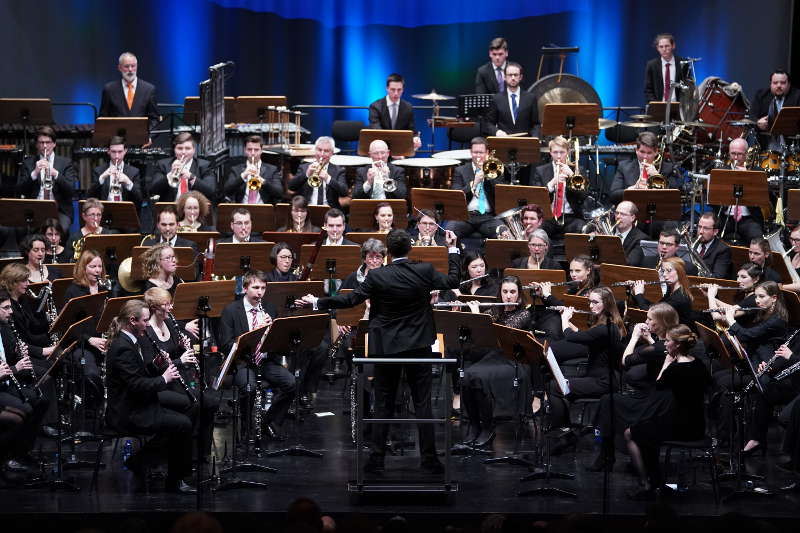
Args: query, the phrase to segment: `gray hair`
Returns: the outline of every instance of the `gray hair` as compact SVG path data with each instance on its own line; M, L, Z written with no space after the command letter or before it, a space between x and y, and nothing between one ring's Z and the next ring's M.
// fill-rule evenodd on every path
M547 233L543 229L539 228L530 233L528 240L529 243L533 238L538 238L544 241L549 249L550 245L550 239Z
M124 52L119 56L118 63L119 64L121 65L126 57L130 57L137 61L138 64L138 60L134 53L125 51L127 52Z
M315 145L315 147L319 147L322 144L330 144L330 145L333 151L336 148L335 141L332 137L328 136L321 136L316 140Z
M382 240L372 238L368 238L362 245L361 250L361 254L362 260L365 260L367 255L370 253L378 253L385 257L387 253L387 249Z

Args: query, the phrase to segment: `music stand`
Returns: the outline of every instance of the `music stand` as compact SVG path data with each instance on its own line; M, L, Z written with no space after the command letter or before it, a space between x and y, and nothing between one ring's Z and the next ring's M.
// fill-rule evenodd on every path
M449 271L449 259L448 248L445 246L412 246L411 250L408 255L409 261L415 261L431 263L438 272L447 275ZM391 255L389 255L389 259L391 262Z
M311 294L317 297L321 297L325 296L324 281L303 281L275 282L269 281L262 300L272 303L275 307L278 313L278 317L291 316L298 316L319 313L309 308L299 308L295 306L295 300L299 299L307 294Z
M757 207L768 212L770 208L769 195L769 190L766 171L747 171L716 169L711 169L708 185L708 203L713 205L738 207L740 206ZM738 221L734 219L734 231L733 242L740 242L740 237L738 233Z
M142 240L141 234L109 234L95 235L86 235L83 246L83 250L94 250L102 255L105 263L107 272L112 279L116 279L118 266L126 258L132 256L134 247L138 246ZM131 268L135 268L136 260Z
M241 123L250 124L270 122L268 114L274 108L287 106L288 101L286 96L240 96L236 98L234 108L237 122Z
M357 150L357 154L361 156L369 156L369 145L376 140L383 140L387 145L393 157L409 157L415 155L415 150L413 146L413 138L416 132L409 130L361 129L359 135L359 141Z
M783 295L785 305L787 310L788 318L787 322L791 327L800 328L800 295L794 291L782 290L781 292Z
M72 277L68 278L60 278L52 281L53 297L57 307L62 307L65 302L65 297L66 291L73 281ZM70 270L74 269L74 263L69 265L73 268Z
M466 198L464 192L460 190L434 189L421 188L411 188L411 202L412 206L419 210L426 209L432 210L436 213L440 220L468 220L468 216Z
M694 276L688 276L690 286L702 284L715 284L721 287L734 287L738 288L738 283L732 280ZM700 288L690 288L693 298L692 308L696 311L701 311L707 308L708 301L707 297ZM717 295L717 299L729 304L733 305L736 291L728 290L720 290Z
M283 242L287 244L293 253L296 262L299 257L302 246L308 244L314 244L319 238L319 232L263 232L262 237L265 241L277 243Z
M355 271L361 264L361 255L360 246L348 245L323 245L319 247L319 252L310 274L310 279L315 280L326 280L332 278L326 266L332 264L335 273L336 271L349 274ZM315 245L303 245L301 250L300 259L300 264L305 265L309 262L311 256L315 248ZM320 264L326 267L320 269Z
M497 158L506 163L511 177L511 184L515 186L519 184L516 176L522 164L532 164L540 161L540 142L538 138L534 137L499 137L491 136L487 138L489 151L494 151Z
M100 201L103 206L102 225L114 229L118 229L126 231L137 231L141 228L136 206L133 202L127 201L111 202L113 201ZM81 212L85 200L79 200L79 212Z
M200 96L186 96L184 100L183 122L187 125L191 125L197 127L200 123L201 108L200 107ZM224 96L224 115L226 124L236 123L235 104L236 99L231 96Z
M236 282L232 280L224 280L220 281L203 281L177 284L173 301L173 315L178 320L191 320L197 317L197 305L199 296L207 297L211 309L208 313L208 317L220 317L225 306L234 300L233 294Z
M28 133L28 125L49 125L54 124L51 101L49 98L0 98L0 123L6 124L23 123L23 146L24 154L27 155L29 150Z
M274 209L273 205L269 204L220 203L217 207L217 222L216 227L222 233L232 233L230 226L233 210L240 208L246 209L250 212L252 224L251 231L253 233L259 234L265 231L272 231L276 230Z
M633 202L637 207L640 213L647 217L644 221L650 225L651 238L653 230L653 220L657 219L666 220L680 220L681 216L681 191L677 189L644 189L640 190L636 189L627 190L623 190L623 200Z
M394 215L394 219L398 221L405 221L408 217L408 208L406 199L387 199L383 200L375 199L352 199L350 205L349 228L372 228L375 223L373 216L377 204L386 202L390 204Z
M544 214L544 221L553 218L549 195L546 187L542 187L515 185L497 184L495 187L495 212L499 213L529 204L536 204L541 208Z
M40 227L47 218L58 218L58 207L55 200L44 200L22 199L4 198L0 200L0 225L12 227L20 227L20 222L24 221L28 233L32 233L34 228Z
M595 264L603 263L620 264L625 264L626 260L621 237L613 235L596 235L568 233L564 237L565 256L569 258L573 258L579 255L588 255Z
M791 220L800 220L800 190L796 189L790 189L787 194L788 200L787 198L788 212Z
M316 226L321 228L324 224L324 216L331 207L327 205L307 205L308 215L312 225ZM286 223L289 219L291 204L285 203L277 203L274 207L274 219L275 221L273 231L286 225ZM318 234L318 232L313 233Z
M216 245L215 256L214 274L222 276L241 276L252 270L270 271L274 268L269 259L274 243L262 242L249 242L247 243L221 243Z
M658 272L654 269L602 263L600 266L601 280L602 284L611 288L614 295L617 300L622 301L626 300L628 293L632 290L632 286L613 286L612 284L630 280L659 281ZM663 297L659 284L649 284L645 286L644 297L654 303L660 301Z
M491 269L496 269L501 271L505 268L509 267L514 260L520 257L530 255L527 241L519 240L486 239L484 243L484 253L486 257L486 263L487 271Z
M285 352L291 355L294 362L295 370L294 374L296 382L295 402L298 407L297 412L297 425L302 422L299 411L299 404L301 375L298 357L301 349L310 350L319 346L323 339L325 330L329 323L330 317L328 313L319 313L310 315L278 318L273 322L263 346L269 346L271 352ZM321 458L323 454L303 447L299 442L299 426L295 425L295 437L297 444L283 449L269 452L265 456L270 457L286 455L290 456L315 457Z
M370 238L376 239L380 241L385 245L386 243L386 238L387 234L379 232L363 232L360 231L356 232L349 232L345 234L345 238L361 246Z
M599 134L598 119L601 115L599 105L595 103L547 103L544 108L541 132L542 136L555 136L565 134L570 138L574 136L595 136Z
M92 146L107 146L111 138L115 136L120 136L124 138L126 146L141 146L149 143L149 130L148 117L98 117L95 122L93 134L91 140Z

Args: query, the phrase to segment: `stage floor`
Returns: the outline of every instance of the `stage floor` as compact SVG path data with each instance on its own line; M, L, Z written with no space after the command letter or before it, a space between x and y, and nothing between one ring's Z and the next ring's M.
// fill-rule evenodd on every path
M331 412L333 416L307 416L302 426L302 444L323 453L323 458L288 457L264 458L254 461L278 469L277 473L242 473L239 478L267 482L267 488L241 488L226 492L204 492L202 509L223 514L236 513L238 521L251 519L257 521L279 519L291 501L300 495L316 499L325 513L341 517L355 512L378 519L398 514L410 517L423 515L445 523L449 520L467 522L487 513L506 513L524 519L556 517L571 513L603 514L603 473L586 472L584 465L591 463L596 451L590 434L580 441L576 452L570 451L553 459L553 470L575 473L575 480L553 480L552 485L577 492L577 497L549 496L518 497L518 491L543 485L543 481L521 482L520 478L528 473L527 467L483 464L484 456L452 456L452 472L460 490L446 498L431 494L414 496L393 494L365 495L356 501L348 492L347 483L354 478L354 448L350 441L350 417L342 412L347 405L342 396L342 381L321 384L316 413ZM197 497L171 494L162 492L163 480L151 480L152 490L148 493L131 493L131 474L122 468L120 456L111 457L111 445L105 448L103 460L108 465L100 474L98 491L89 494L91 469L68 470L65 475L81 487L80 493L52 492L46 489L24 490L17 488L0 490L0 510L17 524L32 526L75 521L85 525L95 519L101 522L139 515L153 518L154 513L164 513L162 520L170 520L178 513L196 509ZM687 475L690 487L668 501L683 517L710 518L732 511L781 521L799 516L800 494L755 495L715 505L707 469L697 468L697 485L692 485L691 470ZM637 487L635 477L629 469L627 457L618 453L615 468L610 478L607 514L612 517L641 520L647 504L628 500L626 492ZM417 453L412 448L403 455L387 455L385 479L400 479L406 481L436 479L419 473ZM777 452L771 450L768 457L748 458L747 472L766 475L766 482L757 482L755 486L780 487L791 481L790 475L774 466ZM514 424L507 422L500 425L494 448L496 457L514 448ZM226 428L216 428L215 443L219 456L223 456L230 433ZM79 458L92 460L95 444L88 443L80 447ZM533 446L529 433L522 446L523 454L532 454ZM780 435L774 427L771 436L772 449L777 451ZM733 489L735 482L724 482L721 492L723 496ZM284 428L291 434L296 424L289 419ZM269 443L269 449L281 449L287 443ZM453 432L454 440L460 435L459 425L455 422ZM43 453L51 459L54 453L46 446ZM442 401L436 401L437 411L443 408ZM443 442L442 433L438 431L440 449Z

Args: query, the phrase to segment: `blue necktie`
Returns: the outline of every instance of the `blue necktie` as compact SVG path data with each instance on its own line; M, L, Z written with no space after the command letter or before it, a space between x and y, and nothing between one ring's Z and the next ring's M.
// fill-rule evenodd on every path
M516 122L517 118L518 107L516 99L517 95L513 93L511 95L512 103L511 108L514 122Z
M478 210L481 215L486 214L486 198L483 181L477 186L479 187L478 204Z

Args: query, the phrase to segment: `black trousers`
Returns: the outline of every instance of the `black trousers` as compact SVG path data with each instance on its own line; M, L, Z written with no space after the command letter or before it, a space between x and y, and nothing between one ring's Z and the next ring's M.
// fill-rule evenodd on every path
M279 358L273 355L262 362L260 370L262 378L268 383L273 392L273 398L272 405L266 416L266 422L281 425L290 407L296 392L295 376L279 363ZM249 419L256 390L256 369L243 364L237 367L233 382L242 395L242 415L245 421Z
M193 437L201 439L202 453L205 457L211 452L211 444L214 426L214 417L219 408L221 392L208 389L203 396L203 410L200 409L199 398L199 391L195 390L193 392L196 401L192 402L182 388L172 387L167 390L158 393L159 401L162 406L174 411L184 414L193 421Z
M300 389L301 395L311 394L317 392L320 380L328 360L329 343L324 340L317 348L310 350L304 350L299 353L295 364L300 366L301 373L300 374Z
M8 387L3 387L0 391L0 410L8 406L23 413L23 420L21 424L17 424L13 417L6 417L11 425L10 429L2 431L2 438L0 438L0 455L20 456L25 454L33 448L37 432L41 425L48 408L48 403L44 398L36 396L33 392L26 388L22 392L25 397L24 401L17 391Z
M387 419L394 417L395 401L402 371L404 370L414 404L416 418L432 419L431 393L432 385L431 364L376 364L373 384L375 392L376 417ZM420 454L423 461L436 459L435 431L432 424L418 424ZM372 441L370 445L372 458L382 462L385 455L385 447L389 428L387 424L375 424L371 431ZM414 358L431 357L430 347L386 356L394 358Z
M153 426L146 428L133 428L135 432L151 433L155 436L147 441L143 447L132 456L131 461L138 462L143 465L151 465L163 463L166 456L168 469L167 476L167 487L192 474L192 455L191 451L192 439L192 422L189 416L161 406L156 422Z

